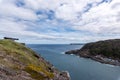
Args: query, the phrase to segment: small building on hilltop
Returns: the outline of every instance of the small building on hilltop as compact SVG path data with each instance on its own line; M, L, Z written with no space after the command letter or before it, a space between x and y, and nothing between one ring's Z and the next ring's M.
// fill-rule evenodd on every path
M4 39L13 40L13 41L18 40L20 40L18 38L14 38L8 37L4 37Z
M4 39L9 40L15 41L16 40L20 40L18 38L14 38L8 37L4 37ZM19 44L26 45L25 43L21 43Z

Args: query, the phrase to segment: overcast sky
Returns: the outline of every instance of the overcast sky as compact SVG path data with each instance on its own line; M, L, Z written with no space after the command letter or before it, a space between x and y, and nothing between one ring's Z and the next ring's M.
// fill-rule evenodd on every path
M20 41L28 43L51 44L60 43L76 43L89 42L101 40L110 39L120 38L120 0L0 0L0 38L4 37L4 36L21 38L20 39Z

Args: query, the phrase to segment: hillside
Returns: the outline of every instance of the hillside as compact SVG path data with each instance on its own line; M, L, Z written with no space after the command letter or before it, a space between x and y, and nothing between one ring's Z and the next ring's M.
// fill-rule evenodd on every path
M55 67L48 62L43 59L45 58L43 58L35 53L35 52L23 45L19 43L9 40L0 40L0 80L70 80L68 74L65 72L61 72L54 68Z
M72 50L65 53L68 54L73 54L78 55L82 57L90 58L94 60L98 61L102 63L111 64L116 65L120 65L120 39L112 39L114 40L109 40L101 41L90 43L85 44L82 48L77 50Z

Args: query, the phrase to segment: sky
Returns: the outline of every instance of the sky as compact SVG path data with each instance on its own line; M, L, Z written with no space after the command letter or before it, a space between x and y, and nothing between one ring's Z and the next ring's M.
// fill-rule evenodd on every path
M57 44L76 43L83 43L92 42L100 40L113 39L120 39L120 0L0 0L0 38L3 38L4 36L9 37L14 37L19 38L21 42L23 42L33 44Z

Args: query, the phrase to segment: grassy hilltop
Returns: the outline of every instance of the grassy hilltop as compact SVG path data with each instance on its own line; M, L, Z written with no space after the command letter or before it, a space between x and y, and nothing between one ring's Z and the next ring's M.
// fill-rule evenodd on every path
M61 79L66 80L70 80L66 78L68 78L69 77L64 76L50 64L41 57L39 56L33 51L29 48L28 48L21 44L10 40L0 40L0 79L5 80L63 80ZM65 75L64 71L63 74Z

